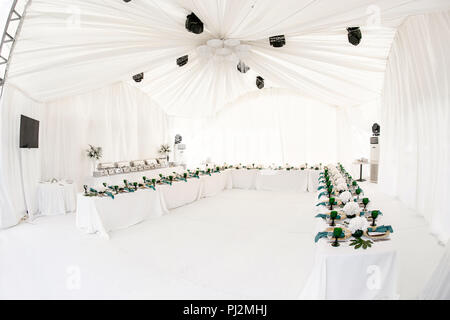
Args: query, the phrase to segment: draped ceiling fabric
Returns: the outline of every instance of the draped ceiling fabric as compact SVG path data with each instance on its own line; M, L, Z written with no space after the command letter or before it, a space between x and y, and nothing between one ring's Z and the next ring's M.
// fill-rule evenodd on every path
M170 115L189 117L205 117L213 115L226 105L246 93L256 90L255 75L265 78L267 87L293 88L305 96L336 106L348 106L357 105L377 98L381 92L386 61L396 28L406 16L450 8L449 0L280 0L275 3L271 0L133 0L129 3L119 0L32 0L10 65L9 82L37 101L48 102L66 96L79 94L117 82L128 81L150 95ZM242 58L252 71L244 75L236 70L236 61L206 58L198 54L197 48L213 38L236 39L251 46L251 50ZM187 32L184 25L186 16L193 11L205 24L205 32L199 35ZM348 43L346 29L350 26L362 26L363 42L357 48ZM274 48L269 45L268 37L281 34L286 35L287 43L284 48ZM189 63L181 68L176 65L175 59L189 53ZM134 84L130 77L145 70L145 80L139 84Z

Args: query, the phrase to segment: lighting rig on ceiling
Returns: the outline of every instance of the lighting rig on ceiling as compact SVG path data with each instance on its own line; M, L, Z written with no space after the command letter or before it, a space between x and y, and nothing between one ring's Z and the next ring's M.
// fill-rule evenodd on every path
M133 76L133 80L138 83L142 81L144 78L144 74L143 72L138 74L137 74Z
M251 69L243 60L251 49L251 46L246 44L241 44L240 40L236 39L211 39L207 41L206 45L202 45L197 48L197 52L201 58L213 58L219 61L238 61L236 67L239 72L245 74ZM187 31L196 34L201 34L204 30L204 24L194 12L192 12L186 16L185 27ZM348 40L352 45L357 46L361 43L362 35L360 27L347 27L348 36ZM286 39L285 35L277 35L269 37L269 45L275 48L283 48L286 44ZM176 59L176 64L180 67L186 66L189 61L189 55L184 55ZM256 81L256 86L260 89L264 88L264 78L257 76ZM140 83L144 78L144 73L140 73L132 77L134 81ZM122 0L127 3L132 0Z
M348 29L347 27L348 36L348 40L352 45L357 46L360 44L362 38L362 34L360 28L361 27L349 27Z

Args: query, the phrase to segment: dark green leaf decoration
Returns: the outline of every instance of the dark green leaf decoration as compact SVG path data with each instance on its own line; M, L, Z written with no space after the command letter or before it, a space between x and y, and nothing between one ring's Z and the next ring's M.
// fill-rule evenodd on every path
M362 247L365 251L367 248L371 248L373 243L371 240L364 240L360 238L358 238L356 239L351 241L350 246L354 246L355 250L359 249Z

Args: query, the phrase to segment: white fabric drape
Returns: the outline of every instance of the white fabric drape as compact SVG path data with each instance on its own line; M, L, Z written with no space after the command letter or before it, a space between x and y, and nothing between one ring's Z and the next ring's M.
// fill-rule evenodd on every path
M450 52L450 12L419 16L409 18L399 30L390 55L387 70L382 105L382 121L380 181L384 190L392 195L396 196L410 207L423 214L430 223L432 231L445 243L450 237L450 208L447 202L449 192L450 168L450 99L449 91L450 85L450 64L448 60Z
M380 99L375 100L355 107L339 107L337 111L338 156L339 161L349 170L354 177L359 177L360 171L359 166L352 163L357 159L365 158L370 160L370 137L372 137L372 124L381 122L380 115ZM363 175L366 179L369 175L368 165L363 170Z
M0 163L1 192L0 197L1 204L0 227L4 228L16 224L25 213L36 214L38 209L37 194L37 183L41 180L48 180L53 178L74 180L79 190L91 173L91 165L85 151L89 144L103 147L103 161L110 162L143 159L157 157L159 144L167 142L167 116L146 94L126 84L116 84L88 94L62 99L46 105L32 101L15 88L8 87L1 106L2 118L1 138L2 144ZM40 120L40 149L19 149L20 119L21 114Z
M420 299L429 300L450 300L450 242L447 244L445 252L441 260L427 284L421 293L419 297Z
M173 133L178 133L185 137L187 164L195 164L203 162L208 159L218 164L226 163L231 164L249 164L278 165L287 163L298 166L306 162L310 164L326 163L336 160L337 141L336 136L336 108L316 101L310 100L289 91L276 89L269 89L265 91L246 95L233 104L228 106L213 119L201 122L187 119L172 119Z
M46 110L47 125L42 128L43 140L42 146L43 160L42 179L50 179L54 177L61 179L68 178L74 179L79 183L83 183L90 169L90 162L85 152L89 144L102 147L104 153L101 161L106 162L127 161L150 158L158 156L158 147L163 143L167 142L167 119L165 114L148 96L136 89L124 84L117 84L89 94L60 100L47 105Z
M120 1L90 0L33 0L16 47L10 70L9 81L37 100L48 102L63 97L82 93L120 81L129 81L148 94L171 115L207 117L213 115L224 106L246 93L256 90L255 75L261 75L266 81L266 86L296 89L306 96L334 105L358 105L378 97L381 92L385 65L396 27L406 16L450 7L449 0L349 0L345 1L327 0L282 0L275 3L271 0L220 0L214 1L186 0ZM236 58L231 62L212 59L202 59L195 49L211 38L237 39L253 48L242 59L252 68L248 74L240 74L236 69ZM187 32L184 25L186 17L193 10L205 24L205 32L199 35ZM346 29L350 26L362 26L363 40L356 48L348 43ZM284 34L288 42L284 48L272 48L268 42L269 36ZM189 53L189 63L180 69L176 64L175 59ZM133 83L131 76L146 71L144 81L139 84Z
M20 129L20 115L23 114L27 116L38 120L42 120L41 113L42 104L37 103L29 99L19 91L12 88L6 87L0 105L1 118L0 131L1 144L0 159L0 228L4 228L17 224L20 219L25 215L27 211L33 212L37 211L37 200L32 190L36 190L37 184L40 178L40 157L41 153L39 149L19 149ZM43 138L40 135L40 144Z

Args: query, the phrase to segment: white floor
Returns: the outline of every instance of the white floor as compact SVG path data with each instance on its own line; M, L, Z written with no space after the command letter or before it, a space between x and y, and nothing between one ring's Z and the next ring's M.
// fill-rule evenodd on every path
M176 210L161 218L145 222L128 229L114 232L109 240L83 234L75 228L75 216L71 215L39 218L31 224L26 223L0 232L0 298L23 298L62 299L71 298L222 299L294 299L300 294L312 265L314 250L312 229L315 224L313 206L315 194L282 193L254 191L232 190ZM380 203L379 207L395 231L394 241L398 249L399 263L399 294L402 299L415 298L423 288L444 252L444 247L438 245L436 239L429 234L425 221L396 201L380 193L374 185L365 184L364 189L374 203Z

